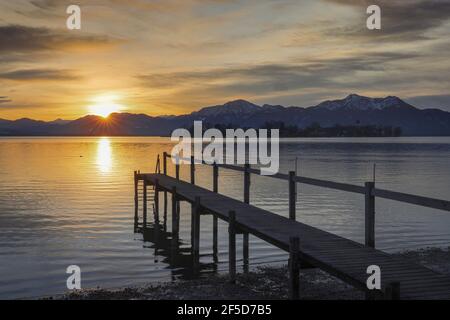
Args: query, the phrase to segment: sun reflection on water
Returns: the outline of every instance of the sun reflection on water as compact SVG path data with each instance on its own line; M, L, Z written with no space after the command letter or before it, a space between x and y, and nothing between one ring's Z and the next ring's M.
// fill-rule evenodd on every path
M103 173L108 173L111 171L113 162L112 156L112 152L111 143L109 138L103 137L98 141L97 154L97 161L96 161L99 171Z

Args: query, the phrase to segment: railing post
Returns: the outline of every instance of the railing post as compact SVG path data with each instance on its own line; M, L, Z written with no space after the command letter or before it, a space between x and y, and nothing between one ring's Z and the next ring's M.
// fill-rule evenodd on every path
M289 270L289 298L292 300L296 300L300 298L300 290L299 279L300 265L299 258L300 242L299 237L290 237L289 258L289 264L288 262Z
M217 193L218 191L218 181L219 169L217 163L214 163L213 166L213 192Z
M195 186L195 159L193 155L191 158L190 170L191 180L191 184L194 184Z
M159 224L159 183L158 179L155 180L154 197L154 203L155 207L154 218L155 224Z
M163 174L166 175L167 175L167 152L164 152L163 155Z
M138 180L137 171L134 171L134 197L135 211L134 220L135 224L135 228L137 228L138 224L138 218L139 220L138 213L138 201L139 203L138 194Z
M229 270L230 282L235 284L236 280L236 228L235 223L236 219L235 212L230 210L229 215L229 249Z
M177 203L177 191L176 187L173 187L172 190L172 240L174 248L177 245L179 237L179 213Z
M400 300L400 282L392 282L386 287L385 298L388 300Z
M295 171L290 171L289 174L289 218L292 220L296 220L296 182L294 178L295 178Z
M195 197L195 201L193 207L193 223L192 228L193 226L193 231L192 248L194 261L198 261L199 258L200 242L200 197Z
M175 161L175 176L178 181L180 178L180 160L177 156L175 159L176 163Z
M247 204L249 204L250 200L250 164L248 163L245 164L244 179L244 202Z
M213 256L215 261L217 260L218 248L218 217L215 215L213 215ZM218 182L219 168L216 162L213 165L213 192L218 193Z
M143 228L146 228L147 226L147 182L144 178L143 183Z
M375 198L372 193L375 186L373 182L366 182L365 185L365 245L372 248L375 248Z

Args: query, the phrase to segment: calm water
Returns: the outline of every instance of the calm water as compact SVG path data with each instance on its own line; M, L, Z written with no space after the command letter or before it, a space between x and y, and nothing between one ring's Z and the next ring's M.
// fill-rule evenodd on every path
M75 263L82 268L82 287L114 287L175 279L189 279L192 275L190 270L189 241L190 209L182 205L180 235L183 242L179 255L171 259L168 250L168 239L161 237L158 246L133 232L133 170L154 172L156 154L172 149L169 140L162 138L0 138L0 298L32 297L65 292L66 267ZM372 138L368 139L308 139L286 140L281 145L282 173L294 169L294 159L298 156L301 175L358 184L371 180L373 163L377 163L377 185L382 188L449 200L450 180L450 138ZM377 200L377 247L390 252L430 246L446 247L450 245L450 215L446 212L383 200ZM364 235L363 196L301 185L298 197L298 220L362 243ZM253 204L286 216L288 208L285 182L252 175L251 200ZM201 248L201 276L227 270L227 226L219 221L219 248L218 263L213 263L211 217L202 217ZM250 236L250 257L252 267L264 264L280 264L286 262L286 255L275 248ZM221 170L219 190L225 194L242 200L242 176L237 172ZM200 167L196 172L199 185L211 188L211 167ZM182 177L187 180L189 168L182 168ZM145 236L152 241L152 234Z

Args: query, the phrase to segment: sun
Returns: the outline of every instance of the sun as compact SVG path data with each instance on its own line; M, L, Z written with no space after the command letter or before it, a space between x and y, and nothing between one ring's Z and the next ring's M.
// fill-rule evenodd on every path
M95 115L107 118L111 113L120 112L123 106L116 102L118 100L118 96L113 94L108 94L106 95L98 96L93 99L92 98L93 104L88 107L89 113Z

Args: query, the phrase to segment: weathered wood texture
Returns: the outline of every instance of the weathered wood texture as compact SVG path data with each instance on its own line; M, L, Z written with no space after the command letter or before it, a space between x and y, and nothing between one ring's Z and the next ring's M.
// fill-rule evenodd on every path
M393 256L378 250L305 224L292 220L228 197L171 177L158 174L138 174L138 179L153 185L158 179L160 189L170 192L175 186L177 197L182 200L194 203L197 196L201 198L201 211L205 210L223 220L228 221L230 210L235 213L235 227L243 232L247 232L266 241L283 250L289 252L291 237L298 237L302 240L299 255L302 261L318 267L357 288L366 291L367 267L371 265L377 265L381 268L382 293L391 283L400 283L401 289L400 295L402 299L450 299L450 278L439 274L418 264L412 263L408 260Z

